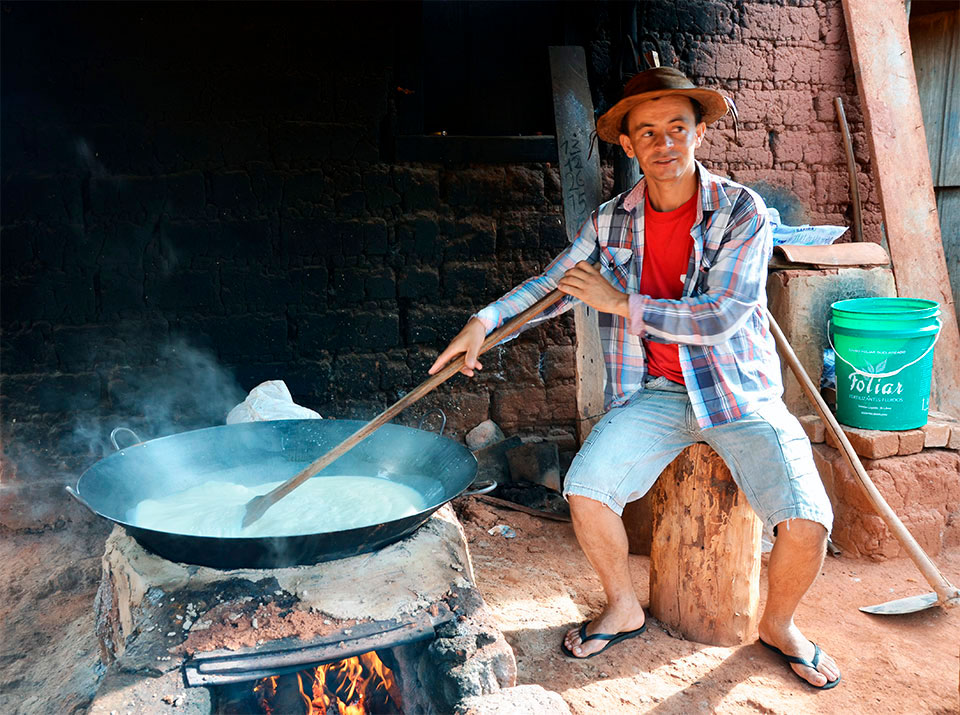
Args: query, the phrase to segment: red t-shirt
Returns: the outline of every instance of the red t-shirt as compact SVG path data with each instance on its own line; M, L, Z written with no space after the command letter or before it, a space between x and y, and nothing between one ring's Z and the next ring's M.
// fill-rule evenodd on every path
M651 206L648 192L645 193L644 224L645 237L640 292L656 299L681 299L693 244L690 232L696 219L698 194L697 192L683 205L672 211L658 212ZM662 376L681 384L685 383L680 367L678 345L643 340L647 358L649 375Z

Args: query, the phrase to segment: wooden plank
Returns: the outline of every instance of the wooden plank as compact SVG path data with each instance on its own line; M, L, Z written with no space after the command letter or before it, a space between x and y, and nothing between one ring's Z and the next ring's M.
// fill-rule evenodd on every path
M947 82L946 69L947 51L950 39L947 35L947 24L943 21L945 13L917 17L909 23L909 28L918 89L934 185L939 183L941 148L943 137L944 104Z
M942 333L934 355L934 384L930 406L938 405L940 410L960 414L960 334L937 217L933 186L905 12L902 0L843 0L844 14L858 88L872 154L873 174L878 185L883 218L899 296L934 299L940 303L944 322Z
M960 110L957 103L960 99L956 77L960 72L960 50L957 34L960 23L960 10L920 16L914 19L909 26L921 108L926 134L934 186L960 185Z
M595 126L593 105L589 89L583 48L576 46L554 46L549 49L559 162L563 194L565 224L569 241L573 240L594 209L601 203L601 178L598 151L590 151L591 136ZM575 309L576 361L577 438L582 443L603 411L604 362L599 337L597 311L582 304Z
M951 39L949 53L949 63L947 67L947 86L945 92L943 127L944 127L943 140L941 144L940 171L939 186L960 186L960 78L960 17L960 9L952 12L952 18L949 22L948 35Z
M937 189L937 200L942 239L955 305L960 301L960 187L943 187Z

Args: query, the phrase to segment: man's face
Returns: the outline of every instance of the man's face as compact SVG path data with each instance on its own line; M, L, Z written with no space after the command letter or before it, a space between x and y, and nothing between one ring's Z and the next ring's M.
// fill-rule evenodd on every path
M632 109L627 117L628 134L620 134L621 146L627 155L638 160L642 172L650 181L669 181L681 178L694 170L694 151L700 146L706 127L703 122L696 123L692 100L682 96L669 95L641 103Z

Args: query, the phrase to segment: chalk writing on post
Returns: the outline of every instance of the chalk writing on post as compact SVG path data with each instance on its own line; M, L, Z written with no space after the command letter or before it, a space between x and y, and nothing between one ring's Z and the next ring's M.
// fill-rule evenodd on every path
M569 202L570 215L567 220L574 219L570 228L574 231L578 230L587 217L588 211L588 206L585 187L586 183L584 172L583 144L578 136L564 139L561 143L562 169L562 178L565 197Z

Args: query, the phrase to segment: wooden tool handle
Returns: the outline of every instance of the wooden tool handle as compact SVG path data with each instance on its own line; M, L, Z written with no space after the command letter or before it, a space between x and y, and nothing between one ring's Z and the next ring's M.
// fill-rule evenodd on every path
M271 505L288 494L355 446L403 410L417 401L461 370L465 363L465 355L453 359L437 373L433 375L331 450L310 464L297 474L268 493L249 501L243 525L247 526L255 521ZM518 315L508 323L487 336L480 349L480 355L485 352L505 338L516 332L530 320L558 302L565 295L558 290L554 290Z
M855 242L859 243L863 242L863 233L862 210L859 192L859 186L857 178L856 163L852 139L846 118L842 98L838 96L834 101L839 123L842 133L850 183L851 201L853 212L853 229Z
M821 418L842 447L842 452L870 502L937 594L941 605L948 606L960 605L960 591L948 581L906 528L876 488L842 429L817 390L772 315L766 312L778 348L797 378L807 396L813 404Z

